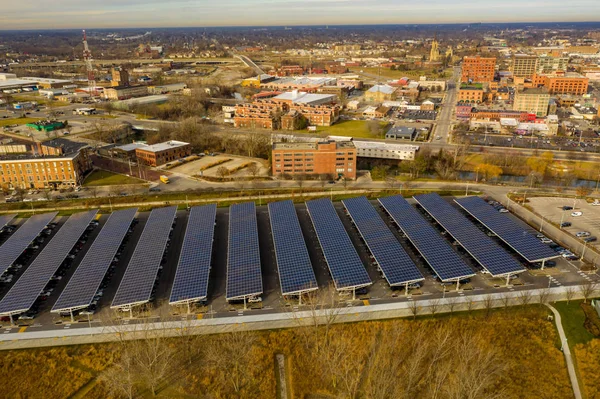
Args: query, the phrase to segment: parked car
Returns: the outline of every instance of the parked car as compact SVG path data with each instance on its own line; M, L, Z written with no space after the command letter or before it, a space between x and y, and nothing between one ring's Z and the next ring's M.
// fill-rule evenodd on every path
M591 235L590 232L585 231L581 231L576 233L576 237L587 237Z
M542 241L541 242L545 244L550 244L554 242L550 239L548 238L544 238L540 240Z
M562 210L568 211L566 210L572 210L573 208L572 206L568 206L566 205L562 207Z
M560 226L561 228L568 227L572 226L572 223L570 222L563 222Z
M580 211L575 211L577 212L573 212L572 211L571 216L576 217L582 216L583 213Z
M593 242L597 241L597 237L595 236L591 236L584 238L583 241L586 242Z

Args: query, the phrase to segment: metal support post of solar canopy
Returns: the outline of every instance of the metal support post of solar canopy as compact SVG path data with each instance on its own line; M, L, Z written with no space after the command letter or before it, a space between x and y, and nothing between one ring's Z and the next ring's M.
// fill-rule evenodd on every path
M542 259L541 270L544 270L545 266L545 260L546 262L545 258L543 261Z
M460 285L460 279L457 279L456 284L456 291L459 291Z
M248 309L247 308L246 296L243 297L244 305L244 310Z
M74 319L73 310L71 307L69 310L71 321L71 323L74 323Z
M409 296L408 295L409 282L406 282L405 285L405 296Z
M191 313L190 310L190 301L188 301L186 302L187 306L187 314L189 315Z
M506 279L506 287L508 287L510 282L510 279L511 275L509 274L507 274Z

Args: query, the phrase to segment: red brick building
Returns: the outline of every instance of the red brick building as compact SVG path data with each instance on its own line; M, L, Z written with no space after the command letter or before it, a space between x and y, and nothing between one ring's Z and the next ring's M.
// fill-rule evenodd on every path
M479 56L474 57L464 57L462 65L462 73L461 82L490 82L494 80L495 72L496 58L483 58Z
M144 147L136 148L136 157L139 163L151 166L159 166L178 159L192 155L191 154L191 147L189 143L172 140L167 142L150 145Z
M341 142L329 141L314 143L274 143L272 151L272 171L274 176L289 175L329 175L334 178L341 177L354 180L356 177L356 169L357 151L355 145L350 141Z
M535 87L545 87L550 94L562 94L583 95L587 93L588 89L589 79L576 73L558 73L553 75L533 75L532 80L532 85Z

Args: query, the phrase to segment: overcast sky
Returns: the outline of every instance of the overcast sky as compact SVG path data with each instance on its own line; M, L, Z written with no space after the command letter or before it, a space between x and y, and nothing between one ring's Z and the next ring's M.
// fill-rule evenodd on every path
M180 27L278 25L375 24L482 22L545 22L600 21L600 0L416 0L412 1L394 0L25 0L21 1L0 0L0 29L98 28L139 27Z

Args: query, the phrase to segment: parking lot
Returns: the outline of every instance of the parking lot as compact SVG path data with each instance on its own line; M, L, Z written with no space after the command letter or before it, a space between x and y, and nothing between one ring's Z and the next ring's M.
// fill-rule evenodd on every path
M551 223L557 226L564 224L561 230L566 234L579 238L581 246L578 250L582 251L584 245L596 248L600 248L600 241L590 241L590 237L600 237L600 206L595 206L583 200L579 200L548 197L533 197L529 199L529 203L536 213L543 216L545 223ZM576 237L579 232L580 237ZM583 240L588 239L587 243ZM580 214L580 216L572 216Z
M585 153L596 152L600 152L600 140L596 138L584 138L580 141L578 137L551 137L539 136L503 135L488 133L488 134L476 132L467 132L454 135L457 141L464 140L468 140L472 145L511 147L512 148L526 148L544 150L572 151Z
M458 291L454 284L445 287L437 282L432 271L406 238L395 227L391 221L373 200L375 207L425 277L425 281L420 289L412 289L406 296L403 289L392 289L371 262L367 249L339 202L334 205L373 282L367 293L354 300L346 295L340 298L350 306L366 306L370 304L440 297L465 296L465 295L579 284L589 281L600 281L598 275L584 276L579 271L581 262L558 257L555 264L540 271L539 265L526 265L528 269L506 287L504 279L494 278L483 272L480 266L458 245L449 239L449 243L477 274L469 280L462 283ZM264 290L262 303L248 310L230 304L225 301L227 257L229 208L219 208L217 212L212 267L209 286L207 306L197 307L194 311L204 313L204 317L223 317L235 312L240 315L250 312L279 312L291 306L298 306L297 300L286 299L281 295L267 206L256 207ZM108 217L104 214L99 220L100 226L92 230L72 261L72 266L52 283L53 292L37 304L38 315L26 325L41 328L70 328L91 323L104 323L117 317L129 317L110 309L110 305L147 220L148 213L141 213L120 255L119 260L97 304L96 314L91 317L80 317L81 323L72 324L69 319L49 312ZM136 309L134 316L142 317L149 316L168 318L186 311L167 305L175 274L188 216L187 211L179 211L167 259L160 274L155 299L150 305ZM332 289L332 281L309 216L304 204L297 204L296 209L320 290ZM0 284L0 297L4 295L67 218L57 218L57 226L39 244L39 248L29 250L21 268L13 272L13 280ZM580 229L598 230L600 223L600 208L581 203L576 209L584 208L584 213L569 231ZM560 219L563 201L539 198L535 200ZM518 260L524 262L496 237L495 240ZM0 236L0 243L6 239L6 233ZM539 233L527 227L533 235ZM17 219L15 228L23 221ZM439 234L445 234L438 225ZM486 231L483 226L478 226L481 230ZM577 218L569 217L570 222ZM430 223L435 224L428 216Z

